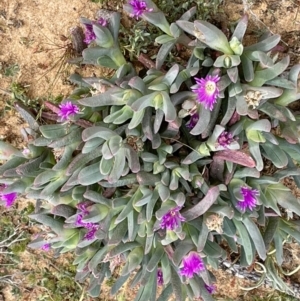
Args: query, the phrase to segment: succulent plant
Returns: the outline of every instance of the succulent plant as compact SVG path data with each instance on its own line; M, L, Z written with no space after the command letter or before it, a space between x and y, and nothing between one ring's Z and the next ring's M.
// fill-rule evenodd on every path
M81 19L86 29L86 41L90 45L82 52L82 63L108 67L116 71L112 77L82 77L75 73L71 78L78 88L58 107L46 101L44 106L53 112L44 112L42 116L57 122L39 126L29 111L16 102L16 108L29 124L34 138L23 153L2 142L1 159L8 160L0 167L2 194L17 192L41 201L31 217L52 229L53 235L46 234L46 239L40 237L31 243L31 247L40 248L50 247L58 253L72 251L76 254L77 280L90 279L89 294L98 297L103 279L111 277L116 266L123 266L119 276L110 293L115 294L127 280L131 287L141 284L135 300L156 300L157 285L164 286L157 300L167 300L173 292L177 301L201 297L205 300L213 300L214 278L207 265L217 269L219 261L226 258L226 249L239 254L241 265L248 266L259 260L266 261L266 267L273 270L283 262L283 242L291 237L300 242L299 224L291 218L294 213L300 216L300 202L282 182L285 177L291 177L300 185L299 118L286 106L300 97L297 91L298 65L291 68L287 76L284 72L289 64L288 56L277 62L278 56L272 51L281 38L277 35L267 36L254 45L243 46L243 37L247 27L248 17L244 16L237 25L229 40L220 29L205 21L189 21L195 13L195 8L191 9L176 22L169 25L162 12L150 1L132 0L123 8L131 14L154 24L165 33L155 40L162 45L158 52L155 68L148 69L145 76L140 76L131 62L127 62L118 44L120 13L101 11L101 22ZM161 69L169 52L178 42L190 48L191 56L184 66L177 64ZM265 164L269 159L278 170L271 176L266 174ZM288 289L277 275L273 273L275 283L282 289Z

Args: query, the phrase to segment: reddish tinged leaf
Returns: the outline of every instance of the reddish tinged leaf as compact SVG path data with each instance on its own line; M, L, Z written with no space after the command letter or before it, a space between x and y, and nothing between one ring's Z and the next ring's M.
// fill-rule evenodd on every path
M252 157L249 155L241 151L237 150L222 150L224 151L219 151L216 153L215 154L213 158L216 159L222 159L226 161L228 161L239 164L240 165L248 167L254 167L257 165L256 164Z
M182 216L188 221L195 219L200 216L204 214L213 204L215 202L219 195L219 188L220 187L217 186L210 188L204 198L197 204L191 208L182 213Z
M210 166L210 174L213 178L217 179L222 182L224 181L224 160L219 158L215 158L214 156L214 159Z
M48 101L44 101L44 106L51 110L53 112L57 114L61 111L60 110L57 106L52 103Z
M42 112L42 116L44 119L53 120L58 122L59 118L57 115L58 114L54 114L47 112Z
M230 126L234 124L240 120L240 115L235 111L232 116L228 124Z

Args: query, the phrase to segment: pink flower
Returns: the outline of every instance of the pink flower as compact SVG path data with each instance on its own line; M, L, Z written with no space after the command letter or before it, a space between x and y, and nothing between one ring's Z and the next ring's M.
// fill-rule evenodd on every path
M90 225L86 227L89 231L85 234L84 239L91 240L93 240L95 237L95 235L99 228L99 225L91 223L89 223Z
M66 120L70 117L69 116L78 114L80 111L79 107L71 102L72 101L66 101L68 102L59 105L60 111L58 114L58 116L60 116L62 120Z
M246 211L246 209L253 211L257 204L257 201L256 196L259 196L259 191L255 189L253 189L249 187L242 187L240 190L240 192L243 196L243 200L242 200L238 202L238 206L242 211Z
M47 243L45 244L41 247L41 250L45 251L49 251L51 248L51 244Z
M157 283L160 287L161 286L164 284L163 276L163 273L161 269L162 268L158 268L157 273Z
M203 261L197 252L190 252L188 256L185 256L182 262L183 263L183 267L181 268L180 273L182 276L186 276L187 278L191 278L195 275L193 274L197 274L200 272L205 270L205 266Z
M209 294L214 294L216 291L216 285L212 284L210 285L206 285L205 283L205 287Z
M181 221L185 221L185 218L181 215L179 211L180 211L181 207L177 206L169 211L163 216L161 221L160 226L162 229L173 230L174 230L179 227L179 226L181 223Z
M102 18L101 18L96 21L97 22L92 22L92 24L84 24L85 28L85 37L84 42L87 44L89 44L96 39L96 36L93 29L93 24L98 24L104 27L106 27L108 23L106 19Z
M84 214L82 215L86 215L90 212L87 210L87 206L88 208L92 203L89 201L86 201L78 203L76 207Z
M17 193L16 192L8 193L6 194L2 192L7 186L8 185L3 185L1 186L0 187L0 200L4 202L5 202L5 206L7 207L11 207L14 203L17 197Z
M187 128L189 129L193 129L197 123L199 119L199 115L200 114L196 113L192 115L189 121L186 125Z
M219 75L211 76L213 75L209 75L205 77L207 78L195 78L197 84L196 88L192 89L193 92L197 94L197 99L199 103L203 104L203 106L207 109L213 110L214 104L216 103L220 93L219 94L219 89L217 86L217 84L220 79Z
M133 11L130 15L131 17L135 17L137 19L145 12L150 12L154 9L151 9L147 8L147 5L145 1L136 0L132 0L130 1L129 2L130 7L131 6Z
M233 138L233 134L229 132L225 131L223 132L222 132L220 136L218 138L218 144L223 147L226 148L233 142L236 140Z

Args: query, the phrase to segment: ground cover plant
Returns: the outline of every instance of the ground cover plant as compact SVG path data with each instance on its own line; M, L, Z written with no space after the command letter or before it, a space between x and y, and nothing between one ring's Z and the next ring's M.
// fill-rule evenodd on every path
M240 264L246 266L258 263L263 275L273 279L275 288L289 290L278 275L275 267L283 262L283 243L292 237L299 242L299 225L292 215L300 213L299 202L280 181L291 175L299 185L299 150L298 117L287 106L299 98L297 87L299 66L293 66L289 72L284 73L289 64L288 57L279 58L276 47L280 39L278 35L264 36L255 45L243 46L243 38L247 25L247 16L243 17L229 37L207 21L193 20L196 8L189 9L177 22L170 24L152 1L131 0L124 8L133 18L146 20L159 28L163 34L155 39L161 45L154 64L147 59L150 68L139 73L122 53L118 43L120 14L103 10L97 20L81 19L86 32L85 43L89 45L82 53L82 63L104 66L116 70L111 78L83 78L75 74L70 79L79 86L59 107L45 101L45 105L51 112L44 112L43 117L55 122L40 126L25 105L16 102L16 108L29 124L28 134L33 137L27 148L22 152L3 142L1 159L8 161L0 167L2 188L1 199L9 207L19 193L39 200L33 219L51 228L30 244L33 248L54 249L57 254L72 251L76 253L77 280L90 279L90 296L98 296L104 279L110 278L117 266L124 266L112 288L112 295L130 278L132 287L141 284L135 300L155 300L157 286L162 286L158 300L166 300L173 292L178 301L200 296L205 300L213 300L212 294L215 289L212 276L205 266L218 267L219 260L226 258L228 249L240 255ZM180 43L190 51L190 58L184 65L165 63L169 52ZM272 177L264 175L264 165L271 160L278 170Z

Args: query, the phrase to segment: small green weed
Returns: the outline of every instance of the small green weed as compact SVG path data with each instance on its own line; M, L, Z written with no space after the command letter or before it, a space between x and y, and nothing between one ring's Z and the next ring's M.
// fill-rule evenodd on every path
M4 76L9 77L14 77L19 73L20 69L19 65L16 63L9 65L4 64L4 66L1 66L1 72L2 72Z
M196 19L200 19L207 20L211 15L216 14L222 1L223 0L189 0L185 1L177 0L157 0L153 2L164 12L167 18L170 23L175 21L184 13L189 9L196 5L197 9L197 13L195 16Z
M142 20L134 24L132 28L128 28L122 27L121 32L121 38L120 43L122 48L124 52L128 51L130 59L131 61L135 57L139 56L141 52L146 54L149 50L149 46L153 43L153 40L159 35L159 31L155 27L150 24L147 24Z

